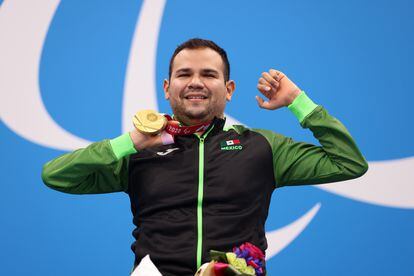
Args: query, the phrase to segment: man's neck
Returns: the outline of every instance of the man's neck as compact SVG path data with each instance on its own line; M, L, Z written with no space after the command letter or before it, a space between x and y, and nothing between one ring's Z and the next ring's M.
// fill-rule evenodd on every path
M192 119L186 120L179 120L179 118L175 118L178 119L181 124L185 126L193 126L207 124L211 124L214 118L213 118L209 120L190 120ZM201 128L203 129L199 131L194 133L195 134L199 136L203 135L205 132L207 128L206 126L205 128Z
M174 119L178 120L182 125L187 126L202 125L200 124L210 123L212 120L213 119L209 120L187 119L183 119L176 117Z
M207 123L211 123L214 119L215 118L224 118L224 114L220 115L222 116L214 116L210 118L199 119L181 118L177 116L174 115L173 119L179 121L182 125L187 126L191 126L203 124Z

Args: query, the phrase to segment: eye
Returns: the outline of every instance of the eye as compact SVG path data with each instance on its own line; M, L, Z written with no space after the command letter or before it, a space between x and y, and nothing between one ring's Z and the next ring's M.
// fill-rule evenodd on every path
M177 75L178 78L182 77L186 77L190 75L187 73L182 73Z

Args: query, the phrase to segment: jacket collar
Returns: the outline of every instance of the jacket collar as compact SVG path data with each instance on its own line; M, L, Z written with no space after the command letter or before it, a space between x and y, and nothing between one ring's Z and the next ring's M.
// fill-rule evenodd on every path
M218 130L222 130L224 127L226 119L225 117L221 118L217 117L214 117L210 126L209 129L214 126L214 129ZM173 120L177 120L178 121L174 115L173 113L172 118ZM180 123L181 125L181 122Z

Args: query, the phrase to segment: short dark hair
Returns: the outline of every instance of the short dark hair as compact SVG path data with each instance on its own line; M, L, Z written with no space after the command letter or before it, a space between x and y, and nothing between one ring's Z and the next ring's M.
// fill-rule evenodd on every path
M197 38L193 38L188 40L177 46L170 60L169 67L169 79L171 79L173 63L175 58L178 53L185 49L190 49L209 48L215 51L221 56L224 66L224 70L223 72L225 81L228 81L230 78L230 66L228 58L225 50L220 47L214 42L210 40L203 39Z

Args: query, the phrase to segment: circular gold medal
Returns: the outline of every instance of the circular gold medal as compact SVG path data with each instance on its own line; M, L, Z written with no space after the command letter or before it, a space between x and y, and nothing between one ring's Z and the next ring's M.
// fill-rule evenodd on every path
M136 129L141 132L141 133L146 134L154 135L159 133L164 129L167 124L167 120L164 116L153 110L141 110L143 111L139 111L134 115L133 119L133 123Z

